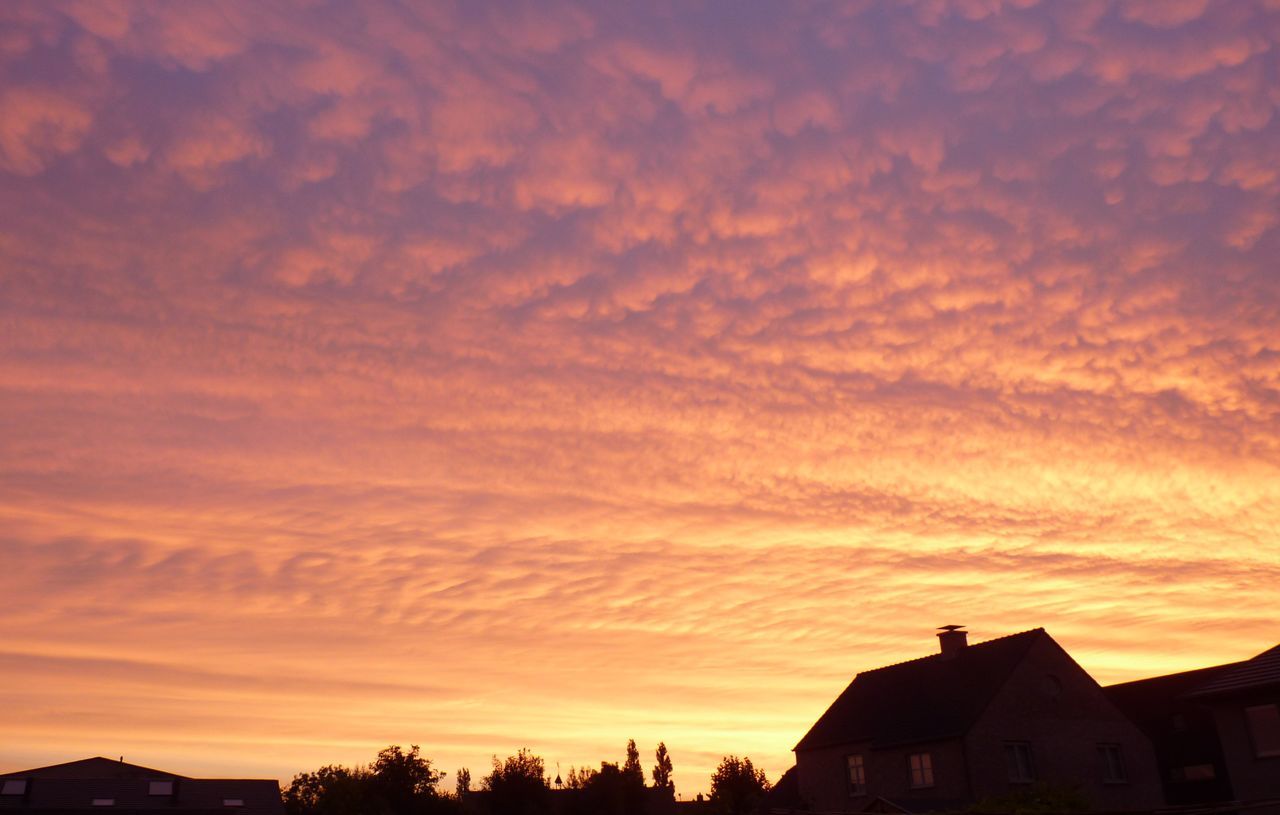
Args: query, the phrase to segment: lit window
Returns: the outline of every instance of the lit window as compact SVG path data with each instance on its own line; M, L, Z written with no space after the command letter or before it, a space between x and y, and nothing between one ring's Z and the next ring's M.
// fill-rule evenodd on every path
M167 796L173 794L173 781L149 781L149 795L154 796Z
M1099 744L1098 748L1102 769L1102 782L1107 783L1125 783L1128 781L1120 745L1116 744Z
M0 794L5 795L23 795L26 791L26 779L5 779L0 790Z
M1204 781L1213 780L1217 777L1215 767L1211 764L1198 764L1176 768L1172 771L1173 781Z
M1004 748L1008 779L1012 783L1032 783L1035 779L1035 771L1032 756L1031 745L1027 742L1006 742Z
M233 798L222 799L224 807L243 807L244 803L243 799Z
M1272 704L1244 708L1254 747L1255 756L1259 758L1280 756L1280 706Z
M107 807L115 805L115 798L94 798L92 801L92 806L99 807Z
M862 795L866 793L864 760L862 755L848 755L847 759L849 790L849 795Z
M908 759L910 784L911 788L927 788L934 786L934 775L930 752L909 754Z

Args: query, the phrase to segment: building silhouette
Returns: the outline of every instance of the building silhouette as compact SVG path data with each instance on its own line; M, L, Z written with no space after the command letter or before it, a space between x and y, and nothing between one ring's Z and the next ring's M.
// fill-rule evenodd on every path
M1249 808L1254 815L1280 815L1280 644L1246 661L1119 684L1105 689L1109 697L1139 725L1153 741L1167 802L1176 805L1274 801L1273 805Z
M1075 789L1096 811L1151 810L1163 805L1161 786L1151 742L1059 644L1040 628L969 646L962 626L944 626L938 635L941 651L930 656L859 673L797 744L793 807L824 812L910 812L951 811L1050 784Z
M47 813L71 815L157 815L158 810L178 815L283 815L279 783L274 780L242 779L198 779L101 757L96 757L56 765L0 774L0 812Z

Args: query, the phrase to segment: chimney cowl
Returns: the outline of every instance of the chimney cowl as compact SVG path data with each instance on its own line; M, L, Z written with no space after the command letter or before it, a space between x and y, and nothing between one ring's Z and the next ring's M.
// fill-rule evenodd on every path
M946 625L939 627L938 635L941 653L944 658L954 657L957 653L967 647L967 633L962 625Z

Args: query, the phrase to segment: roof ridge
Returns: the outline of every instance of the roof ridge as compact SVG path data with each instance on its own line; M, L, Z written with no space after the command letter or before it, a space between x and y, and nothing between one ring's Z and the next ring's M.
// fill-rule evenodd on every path
M939 653L933 653L922 656L861 671L857 675L869 674L906 665L931 660L938 659L943 655ZM1027 630L994 638L966 646L966 648L980 648L1001 641L1036 633L1047 633L1042 626Z
M1104 686L1100 686L1105 690L1120 688L1125 688L1143 683L1154 682L1158 680L1171 680L1177 678L1191 678L1192 675L1223 671L1242 664L1248 660L1190 669L1169 674L1165 674L1129 680Z

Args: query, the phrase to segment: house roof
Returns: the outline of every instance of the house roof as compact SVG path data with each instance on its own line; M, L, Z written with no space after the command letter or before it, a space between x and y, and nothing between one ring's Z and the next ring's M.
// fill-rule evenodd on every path
M0 773L0 777L14 777L58 779L101 779L124 778L144 778L156 780L185 778L183 776L169 772L145 767L99 756L37 768L7 773Z
M1241 663L1234 663L1131 681L1105 687L1104 692L1111 701L1132 719L1140 724L1162 722L1169 714L1179 699L1198 690Z
M1280 687L1280 644L1246 661L1224 666L1222 672L1188 695L1197 697L1223 694L1268 687Z
M278 783L273 780L251 779L196 779L101 757L0 774L0 779L16 779L17 790L7 783L4 795L0 795L0 813L8 810L51 813L59 815L129 815L179 811L185 815L279 815L283 810ZM162 791L154 790L152 782L169 782Z
M865 741L876 747L954 737L965 733L977 720L1008 677L1037 641L1052 640L1042 627L965 647L950 657L938 654L859 673L793 749L802 750Z

